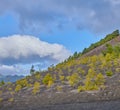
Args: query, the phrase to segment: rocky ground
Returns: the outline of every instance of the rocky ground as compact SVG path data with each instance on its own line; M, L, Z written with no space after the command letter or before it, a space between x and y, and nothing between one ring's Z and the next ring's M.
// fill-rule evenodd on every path
M3 103L0 103L0 110L120 110L120 86L112 85L110 88L110 86L103 90L95 91L88 91L79 93L75 90L72 90L68 92L58 92L54 93L49 91L43 92L45 93L34 95L36 96L32 95L31 96L27 95L26 94L21 96L20 94L16 96L15 97L14 101L10 102L9 103L4 101Z
M2 97L4 100L0 102L0 110L120 110L120 74L118 73L108 78L108 79L106 78L105 88L104 89L100 89L96 91L84 91L79 93L77 89L73 88L72 88L66 83L63 88L61 92L60 90L59 92L54 90L54 86L53 88L46 89L44 85L41 85L41 89L40 92L35 95L31 94L32 88L24 88L19 92L15 94L11 97L14 99L9 100L7 99L10 99L9 94L5 91L3 89Z
M53 105L39 106L34 106L30 107L32 106L27 106L25 107L21 105L22 106L18 108L16 107L11 107L1 108L1 110L120 110L120 100L116 100L114 101L104 101L100 102L102 101L98 102L100 101L94 102L80 103L65 104Z

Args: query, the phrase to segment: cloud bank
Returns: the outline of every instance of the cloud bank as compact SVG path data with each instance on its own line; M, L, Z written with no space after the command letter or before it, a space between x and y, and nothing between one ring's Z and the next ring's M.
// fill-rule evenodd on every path
M9 0L0 0L0 15L2 15L5 13L12 13L16 18L19 22L21 29L25 29L24 30L32 28L32 29L36 29L40 30L48 28L50 28L53 26L59 27L61 25L65 25L71 23L75 25L76 27L80 27L80 29L87 28L85 29L90 29L95 32L100 32L108 30L115 28L119 28L120 26L120 21L119 23L120 17L119 11L120 9L120 0L91 0L93 1L87 0L15 0L14 2Z
M42 41L41 40L37 38L32 36L22 35L12 35L14 36L2 37L0 39L0 64L9 65L20 64L24 64L40 62L44 63L46 61L56 63L62 61L67 58L70 54L70 53L64 46L57 44L52 44Z
M5 75L3 76L12 75L17 75L15 74L20 75L28 75L29 73L29 69L30 68L26 69L19 65L0 65L0 75Z

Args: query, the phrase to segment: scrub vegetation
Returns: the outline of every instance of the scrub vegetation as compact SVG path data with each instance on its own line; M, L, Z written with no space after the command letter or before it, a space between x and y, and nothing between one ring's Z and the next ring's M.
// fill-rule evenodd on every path
M33 65L30 71L31 76L26 76L26 77L13 83L6 84L2 81L1 83L0 81L0 102L4 101L4 98L2 94L4 94L7 90L8 97L8 101L10 102L14 102L14 98L16 94L23 93L31 95L36 95L47 90L51 93L51 91L58 92L66 91L69 92L72 90L77 90L78 94L79 92L90 91L98 91L102 89L106 88L107 85L106 85L113 76L120 73L120 47L119 43L116 43L116 45L113 45L107 42L118 37L119 33L118 29L111 34L108 35L103 39L96 43L91 45L88 49L84 49L82 53L78 53L76 52L66 60L65 61L54 66L55 65L53 65L47 69L49 70L41 71L35 71ZM86 53L96 48L100 48L98 47L102 45L105 44L105 49L102 50L99 55L94 54L91 56L85 56L85 52Z

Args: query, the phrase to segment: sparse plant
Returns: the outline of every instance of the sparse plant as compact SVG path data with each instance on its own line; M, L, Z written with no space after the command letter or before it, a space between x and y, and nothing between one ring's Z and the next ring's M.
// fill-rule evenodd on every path
M106 74L108 76L112 76L113 74L113 72L111 71L107 71Z
M0 86L3 86L5 83L3 80L0 82Z
M84 86L79 86L78 88L78 92L80 92L85 91L85 90Z
M104 74L98 73L100 74L97 74L95 81L96 85L100 86L103 85L104 85L105 81L105 79L103 75Z
M58 86L56 87L57 91L61 92L62 90L62 86Z
M38 74L35 74L35 78L38 80L40 80L41 76L40 73L36 73Z
M4 92L0 91L0 95Z
M40 83L39 82L35 82L33 87L33 91L32 91L34 95L38 93L40 90Z
M22 80L18 80L16 83L17 85L21 85L22 88L25 87L29 86L28 85L28 81L25 79L20 79Z
M15 92L17 92L21 90L22 88L22 86L21 85L17 85L15 89Z
M7 101L12 102L14 101L14 98L8 98L10 99Z
M65 79L65 76L64 75L60 75L59 78L62 83L64 83Z
M47 85L49 88L54 82L54 80L52 76L50 76L52 75L48 73L43 79L43 81L42 79L43 84Z
M120 68L116 68L115 70L116 72L120 72Z
M9 91L12 91L12 88L8 88Z
M12 91L9 93L13 96L15 93L16 92Z
M3 100L3 98L0 98L0 102L4 101Z
M72 74L69 78L69 80L68 80L70 85L73 86L77 85L80 79L80 76L76 73Z

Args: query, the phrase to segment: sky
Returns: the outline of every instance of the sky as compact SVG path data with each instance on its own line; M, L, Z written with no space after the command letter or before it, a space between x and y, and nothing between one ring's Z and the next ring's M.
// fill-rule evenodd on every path
M120 8L120 0L62 0L13 0L15 1L7 0L0 0L0 74L5 75L28 75L31 65L35 65L35 69L44 69L52 64L56 64L63 61L75 52L75 51L80 52L85 48L89 46L90 44L98 41L102 38L104 38L106 34L110 33L115 30L120 28L120 16L119 12Z

